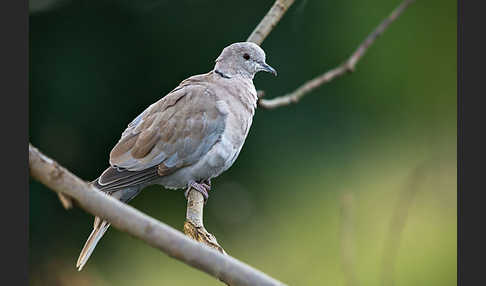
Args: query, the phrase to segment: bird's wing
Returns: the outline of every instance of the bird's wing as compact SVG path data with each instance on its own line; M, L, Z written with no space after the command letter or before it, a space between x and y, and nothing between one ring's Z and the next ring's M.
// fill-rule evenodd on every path
M145 177L152 178L155 169L158 176L163 176L169 174L183 167L196 163L220 138L224 130L227 112L224 108L224 105L217 101L214 90L211 85L198 82L192 82L186 80L177 88L160 100L150 106L130 123L119 141L112 150L110 154L110 165L119 172L113 170L104 172L97 181L101 185L124 183L124 186L131 185L129 181L143 182Z

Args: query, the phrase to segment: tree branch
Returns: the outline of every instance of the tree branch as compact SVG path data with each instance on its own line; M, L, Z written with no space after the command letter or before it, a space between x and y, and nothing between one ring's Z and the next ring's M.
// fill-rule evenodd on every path
M44 155L29 143L29 161L30 175L54 191L68 196L75 200L80 207L92 214L107 220L116 228L142 240L148 244L181 261L211 275L232 286L243 285L285 285L276 280L244 263L237 260L228 255L224 255L211 248L191 240L180 232L165 224L152 218L128 205L121 202L97 190L84 181L77 177L53 160Z
M259 46L274 28L290 6L293 4L294 0L276 0L271 8L257 26L248 38L247 41L257 43Z
M215 249L224 254L227 254L222 247L218 243L215 236L208 232L205 228L203 224L203 216L204 198L202 194L196 190L192 189L188 193L187 203L186 220L184 224L184 233L191 238L195 240L203 243Z
M268 100L264 99L259 99L259 106L267 109L271 109L287 105L298 102L303 96L317 88L331 81L336 78L344 75L355 70L355 66L368 49L376 40L389 26L395 20L405 11L407 7L416 0L404 0L386 19L382 21L380 25L367 37L350 57L341 65L305 83L294 91L288 94ZM259 94L262 96L263 92Z

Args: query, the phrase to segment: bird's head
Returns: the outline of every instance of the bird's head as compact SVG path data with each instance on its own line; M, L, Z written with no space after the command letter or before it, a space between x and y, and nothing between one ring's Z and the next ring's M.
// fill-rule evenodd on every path
M240 42L238 43L234 43L224 48L221 54L216 60L215 71L226 77L231 77L238 75L252 79L257 72L262 71L269 72L277 76L277 71L265 62L266 57L264 51L257 44L250 42Z

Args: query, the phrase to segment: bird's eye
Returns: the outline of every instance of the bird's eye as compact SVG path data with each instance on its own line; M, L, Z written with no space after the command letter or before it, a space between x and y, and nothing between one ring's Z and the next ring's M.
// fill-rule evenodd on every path
M243 57L245 60L249 60L250 59L250 55L246 53L243 55Z

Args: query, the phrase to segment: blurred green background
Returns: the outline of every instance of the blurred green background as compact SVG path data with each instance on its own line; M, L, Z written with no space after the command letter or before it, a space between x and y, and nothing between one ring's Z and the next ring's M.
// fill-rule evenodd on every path
M377 41L358 65L354 74L339 78L306 96L298 104L273 110L257 110L249 136L238 159L231 169L213 181L213 191L205 210L205 225L231 255L291 285L456 285L457 227L456 202L456 1L418 0ZM29 141L86 181L94 179L108 166L108 154L129 122L149 105L171 90L184 78L211 70L220 51L231 42L244 41L272 5L274 0L221 1L185 0L179 1L157 0L127 1L30 0L30 56ZM113 228L103 238L83 271L76 272L75 261L92 227L92 216L80 209L64 211L55 194L31 179L30 188L30 285L223 285L219 281L176 260ZM267 54L267 62L278 70L279 77L258 73L254 84L270 98L292 91L305 81L339 64L347 58L367 35L399 4L399 0L361 0L327 1L297 1L262 45ZM185 216L186 203L182 193L152 186L130 203L136 208L180 230Z

